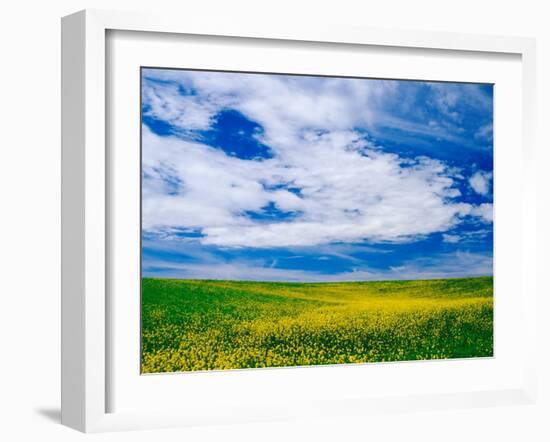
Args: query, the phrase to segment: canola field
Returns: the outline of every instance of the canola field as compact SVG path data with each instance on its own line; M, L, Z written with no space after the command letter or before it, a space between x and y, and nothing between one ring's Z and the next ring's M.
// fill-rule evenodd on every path
M493 356L493 277L429 280L368 282L317 283L290 283L142 278L142 373L149 373L355 363L482 357Z

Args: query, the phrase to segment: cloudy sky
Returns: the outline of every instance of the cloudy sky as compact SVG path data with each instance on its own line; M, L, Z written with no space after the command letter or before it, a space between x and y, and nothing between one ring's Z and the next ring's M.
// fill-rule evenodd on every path
M493 90L491 85L258 74L157 69L142 69L142 268L144 276L198 278L305 281L405 279L492 275L493 195Z

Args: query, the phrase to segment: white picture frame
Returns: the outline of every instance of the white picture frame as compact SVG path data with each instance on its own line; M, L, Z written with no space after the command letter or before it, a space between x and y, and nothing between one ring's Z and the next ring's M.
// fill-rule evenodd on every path
M62 424L86 432L193 425L221 422L243 422L297 417L368 413L373 410L390 411L532 403L536 395L534 339L527 340L520 357L525 367L522 384L516 388L493 390L479 389L464 393L434 394L351 399L329 399L310 408L288 411L276 406L253 413L254 404L248 404L227 417L200 412L190 416L184 412L108 412L107 399L110 387L108 369L110 355L107 334L110 313L108 299L108 245L111 240L107 221L110 209L106 122L108 114L106 72L107 57L106 36L108 31L137 31L170 34L212 36L377 46L381 48L399 47L405 49L421 48L448 51L468 51L482 55L486 53L514 54L521 57L522 89L521 153L522 165L521 222L521 286L523 315L518 319L527 336L534 336L537 295L535 280L536 232L535 143L535 44L534 39L409 31L395 31L355 28L319 24L296 27L280 24L241 22L222 23L205 20L136 13L88 10L62 18L62 340Z

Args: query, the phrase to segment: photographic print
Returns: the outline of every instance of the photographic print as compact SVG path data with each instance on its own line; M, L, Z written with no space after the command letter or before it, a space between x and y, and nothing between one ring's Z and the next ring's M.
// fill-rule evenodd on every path
M483 84L154 68L141 68L141 373L155 373L484 357L493 356L493 85Z

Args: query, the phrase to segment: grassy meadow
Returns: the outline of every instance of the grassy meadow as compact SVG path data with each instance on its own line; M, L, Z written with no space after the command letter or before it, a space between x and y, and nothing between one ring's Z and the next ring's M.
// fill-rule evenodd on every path
M203 370L252 368L455 358L485 357L493 355L493 277L404 281L323 283L290 283L142 278L142 373L150 373Z

